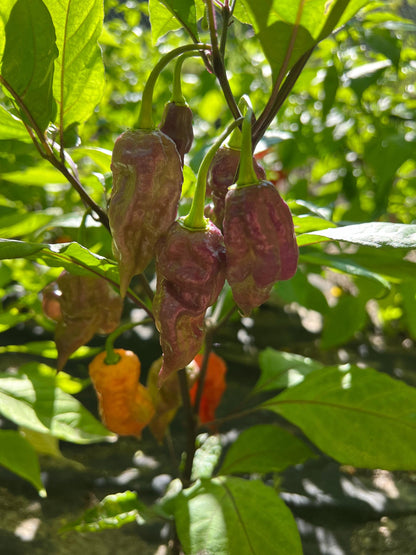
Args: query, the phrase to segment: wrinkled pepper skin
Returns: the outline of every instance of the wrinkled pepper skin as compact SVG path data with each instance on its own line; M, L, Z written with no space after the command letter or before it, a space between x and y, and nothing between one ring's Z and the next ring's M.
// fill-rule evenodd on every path
M202 346L205 334L204 317L207 308L215 302L224 285L225 277L225 251L222 235L218 228L210 221L206 230L190 230L175 221L159 245L156 261L157 287L153 305L156 325L160 333L160 341L163 353L163 364L159 374L159 387L163 384L164 380L172 373L184 367L191 362Z
M120 435L132 435L140 437L143 429L153 418L155 411L150 394L146 387L139 383L140 369L140 361L134 352L116 348L115 352L120 356L120 360L114 364L105 364L106 352L99 353L89 365L89 374L97 395L101 420L109 430Z
M240 159L240 150L227 147L221 147L216 153L209 169L207 181L207 194L212 197L213 205L213 209L209 216L218 227L222 230L225 206L225 200L228 190L235 182ZM262 166L258 164L253 156L253 163L255 172L259 180L263 180L267 177Z
M103 278L92 276L80 276L64 271L54 283L48 285L44 290L42 304L45 315L57 321L54 337L58 353L57 370L62 370L70 355L83 345L89 342L96 333L109 334L119 326L123 304L122 299Z
M193 120L193 115L191 109L185 104L178 104L174 102L169 102L165 107L160 126L160 130L173 140L176 146L181 159L182 165L184 161L184 155L190 151L194 137L192 122Z
M165 233L176 217L182 183L182 169L180 157L173 141L159 130L133 130L124 132L117 140L113 151L111 167L113 175L113 185L108 214L113 240L113 252L119 264L120 276L120 294L124 297L132 277L142 273L155 254L155 246L160 237Z
M265 181L240 188L232 186L226 196L224 222L224 238L227 256L227 279L232 289L234 299L243 314L249 314L251 310L263 304L269 297L273 285L276 281L289 279L296 273L298 257L298 248L294 231L293 220L289 209L272 183Z

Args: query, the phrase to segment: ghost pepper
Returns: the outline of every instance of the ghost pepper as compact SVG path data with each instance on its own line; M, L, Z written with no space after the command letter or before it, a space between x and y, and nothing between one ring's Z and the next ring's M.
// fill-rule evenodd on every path
M227 256L227 279L231 287L235 302L244 314L249 314L252 309L259 306L268 299L273 285L276 281L288 279L294 275L297 269L298 251L292 217L289 209L272 183L257 178L252 162L251 127L248 110L243 125L243 137L241 161L237 183L230 188L225 200L224 227L224 238Z
M148 425L155 413L155 411L149 390L139 382L140 370L140 362L137 356L131 351L116 348L113 353L119 357L117 362L110 364L106 362L107 352L99 353L89 365L89 374L98 398L100 416L105 426L111 431L120 435L132 435L140 437L144 427Z
M202 347L205 335L205 312L216 300L225 282L225 252L222 234L216 226L204 217L204 208L207 172L215 152L231 130L237 125L235 121L210 149L204 158L198 173L195 193L189 214L173 224L159 243L156 259L157 288L153 303L155 322L160 334L160 341L163 353L163 362L159 375L159 388L170 374L186 366L195 356Z
M240 149L236 146L224 146L219 149L215 155L208 173L207 188L207 193L212 199L213 204L212 221L222 230L225 205L225 198L229 187L235 183L238 168L240 160ZM262 166L253 158L254 168L258 179L265 179L266 175Z
M113 177L113 186L108 214L113 240L113 252L119 264L120 276L120 294L124 297L132 276L142 273L154 255L156 243L176 218L182 183L182 175L181 160L174 142L160 130L139 129L124 132L117 140L114 147L111 166Z
M46 287L43 294L43 308L45 315L57 321L54 337L58 353L57 369L61 370L72 353L92 339L96 333L108 334L119 326L123 303L120 297L104 278L94 276L74 275L64 271L55 282Z

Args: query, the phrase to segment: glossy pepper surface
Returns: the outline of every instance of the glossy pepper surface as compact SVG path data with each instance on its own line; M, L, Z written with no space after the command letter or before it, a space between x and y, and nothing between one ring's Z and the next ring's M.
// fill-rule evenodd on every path
M160 340L163 353L163 364L159 374L159 387L171 373L187 366L201 348L205 334L204 321L205 312L216 300L224 284L225 278L225 251L221 233L212 222L208 223L206 229L192 230L185 227L179 222L175 222L160 243L156 259L157 288L153 306L156 324L160 334Z
M175 219L181 193L182 179L181 160L174 142L160 130L139 130L125 131L117 140L114 147L111 166L113 177L113 186L108 213L113 240L113 252L119 264L120 276L120 291L123 298L133 276L142 273L154 255L156 243L169 227Z
M105 362L106 352L99 353L89 365L89 374L98 397L100 416L105 426L111 431L120 435L132 435L140 437L143 429L153 418L155 411L148 389L139 382L140 370L140 361L134 352L116 348L114 352L120 356L119 362L110 365Z

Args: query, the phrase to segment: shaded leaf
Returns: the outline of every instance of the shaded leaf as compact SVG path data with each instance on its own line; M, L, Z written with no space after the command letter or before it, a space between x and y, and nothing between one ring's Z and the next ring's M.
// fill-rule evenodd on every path
M196 12L194 0L149 0L149 12L152 34L152 39L154 43L161 37L170 31L183 27L189 32L190 36L194 39L198 39L198 31L196 23Z
M127 491L107 496L94 507L86 511L79 519L67 524L61 528L60 532L68 532L74 530L80 532L95 532L107 529L116 529L130 522L139 521L141 524L148 517L149 511L148 507L137 498L137 492Z
M307 375L323 367L321 363L310 358L295 354L281 352L271 348L267 348L259 354L259 362L261 374L252 392L254 394L271 390L291 387L303 381Z
M365 369L350 365L338 367L326 367L307 376L303 382L292 388L286 390L274 398L263 403L262 408L276 412L300 428L310 440L316 444L320 449L341 463L366 468L379 468L391 470L415 470L416 463L416 389L369 368Z
M366 310L366 303L368 299L361 296L356 297L349 295L342 295L337 304L333 307L325 314L321 340L321 345L323 349L328 349L345 343L354 336L356 332L360 331L364 326L368 318Z
M39 461L34 449L26 439L18 432L11 430L0 430L0 464L31 483L38 491L42 497L47 496L41 480Z
M247 473L263 473L280 472L289 466L299 464L310 458L315 456L313 452L305 443L289 432L274 425L265 424L252 427L242 432L228 450L225 459L218 472L219 475Z

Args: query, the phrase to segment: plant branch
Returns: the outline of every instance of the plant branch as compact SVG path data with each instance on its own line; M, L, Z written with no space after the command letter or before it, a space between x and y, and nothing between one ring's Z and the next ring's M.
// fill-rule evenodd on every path
M185 487L189 487L191 479L193 462L195 453L195 445L197 425L196 420L192 408L186 371L183 367L182 369L178 371L178 377L183 407L185 412L187 427L187 440L185 466L182 475L182 482Z
M226 73L223 58L219 49L216 23L215 8L212 0L205 0L207 8L208 19L212 49L212 55L211 53L213 70L218 80L224 95L225 99L234 118L237 119L241 117L240 112L231 90Z
M289 72L282 86L273 97L274 97L273 103L269 101L253 127L253 147L257 144L264 134L285 100L286 100L303 69L310 57L313 51L314 47L313 47L302 55Z

